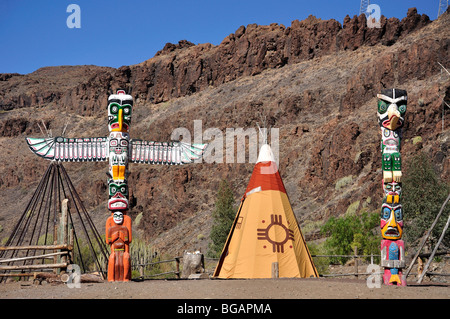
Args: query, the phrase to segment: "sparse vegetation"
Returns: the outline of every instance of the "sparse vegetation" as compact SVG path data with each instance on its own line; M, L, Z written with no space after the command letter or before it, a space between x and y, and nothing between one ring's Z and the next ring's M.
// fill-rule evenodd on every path
M97 257L100 264L107 266L107 260L105 260L103 256L100 252L99 245L95 240L91 240L92 248L88 241L83 238L78 238L78 243L76 240L74 243L74 263L79 265L82 271L82 272L97 271L96 265L95 256ZM104 234L101 240L105 241ZM94 254L90 251L93 250Z
M213 218L213 224L210 235L211 242L208 248L207 256L214 258L220 257L221 252L225 243L235 217L236 212L234 196L228 181L222 180L220 184L215 204L215 209L212 214Z
M412 137L412 142L414 145L418 143L421 143L422 142L422 138L421 136L417 136L413 138Z
M357 211L360 204L360 200L356 201L349 205L347 209L345 214L348 215L352 215L356 214Z
M370 213L363 211L360 215L354 214L347 214L340 218L332 217L321 227L321 232L329 236L324 244L325 251L330 255L352 255L354 247L356 246L358 250L358 254L362 254L366 255L373 254L379 254L380 237L378 232L374 230L379 224L379 213ZM334 257L329 259L332 264L337 262L343 264L349 259L345 257Z
M335 185L335 190L339 190L348 185L353 181L354 177L353 175L348 175L350 176L346 176L338 180Z
M134 221L134 226L139 226L139 225L141 221L143 216L143 212L140 212L136 217Z
M143 240L139 238L134 238L130 246L130 256L132 268L132 278L140 277L140 273L137 265L144 264L148 264L159 260L159 256L156 250L151 245L147 243ZM161 268L163 264L155 264L157 265L144 266L144 276L153 275L159 273L164 272Z
M327 274L329 273L328 267L330 263L330 261L329 257L312 257L313 259L314 264L317 270L320 275ZM307 245L311 255L326 255L326 250L323 243L319 244L311 243L307 243Z
M439 179L434 170L431 159L424 152L420 152L409 159L406 165L402 185L402 201L406 231L404 233L404 239L409 246L417 245L420 239L431 226L450 191L450 184L444 182ZM428 242L430 245L434 245L441 234L444 226L447 220L446 216L450 214L450 205L447 205L442 216L435 226ZM443 244L448 247L450 244L450 240L447 235L443 240Z

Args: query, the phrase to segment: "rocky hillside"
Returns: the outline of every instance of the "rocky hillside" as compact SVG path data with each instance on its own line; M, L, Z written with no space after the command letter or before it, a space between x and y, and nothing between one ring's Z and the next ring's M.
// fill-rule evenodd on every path
M1 237L6 237L20 215L49 162L36 157L27 149L24 136L42 136L39 127L44 123L54 136L59 135L67 123L66 136L75 137L104 136L108 134L106 104L107 94L119 87L127 87L136 100L130 137L161 141L168 140L175 128L186 127L193 133L194 120L202 120L202 129L219 128L225 145L226 128L256 128L262 117L266 117L268 126L279 129L280 170L295 213L308 240L319 239L318 227L331 216L338 216L348 211L377 210L381 201L380 135L376 117L376 94L383 88L396 87L408 90L408 105L402 155L406 159L420 149L426 151L442 178L450 181L448 151L450 140L448 108L443 110L441 97L450 97L450 76L442 72L438 62L449 68L449 11L434 21L410 8L403 20L382 17L381 28L367 28L365 16L346 17L342 24L334 20L321 20L311 16L303 21L295 21L288 27L274 23L268 26L250 25L241 27L224 39L220 45L194 44L186 40L167 45L152 58L139 64L116 69L96 66L64 66L43 68L29 74L0 74L0 144L1 148L0 189L5 202L0 209ZM217 188L221 179L227 179L233 184L237 202L242 196L253 168L253 163L204 163L178 167L130 165L131 216L135 219L134 231L170 255L197 248L206 249ZM101 232L107 215L106 163L66 163L66 167Z

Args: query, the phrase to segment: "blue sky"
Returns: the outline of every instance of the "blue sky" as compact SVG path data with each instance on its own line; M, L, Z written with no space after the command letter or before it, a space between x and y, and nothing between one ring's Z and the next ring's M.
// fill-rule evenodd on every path
M118 67L142 62L150 58L168 42L175 43L183 39L196 43L210 43L217 45L228 35L234 32L239 26L254 23L265 25L275 22L289 27L294 19L303 20L311 14L322 19L335 19L341 23L347 14L351 17L359 14L360 0L257 0L168 0L164 1L142 0L121 1L117 0L0 0L0 73L16 73L26 74L45 66L72 65L92 65ZM439 0L374 0L370 2L379 5L383 16L403 19L409 7L417 7L419 14L426 14L433 20L437 18ZM65 12L70 4L77 4L81 10L81 28L68 28L66 22L71 12Z

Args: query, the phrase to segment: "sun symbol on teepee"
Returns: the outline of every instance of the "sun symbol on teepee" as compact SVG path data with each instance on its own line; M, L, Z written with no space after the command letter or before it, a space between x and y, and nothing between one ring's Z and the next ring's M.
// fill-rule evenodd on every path
M294 232L284 225L282 221L282 215L271 214L271 223L265 228L257 228L257 240L266 240L271 243L273 248L273 252L279 252L284 253L284 244L289 240L294 240ZM284 239L280 241L277 241L271 238L275 233L274 228L281 228L285 233Z

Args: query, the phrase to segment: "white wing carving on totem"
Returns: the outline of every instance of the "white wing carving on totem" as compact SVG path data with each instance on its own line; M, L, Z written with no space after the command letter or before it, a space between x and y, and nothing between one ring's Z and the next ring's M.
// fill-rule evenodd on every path
M166 142L160 142L148 141L137 139L132 139L130 145L130 153L129 160L134 163L158 164L173 165L179 165L191 163L201 158L208 144L190 144L178 141Z
M81 161L85 162L90 161L108 161L108 146L106 137L84 138L67 138L61 137L39 138L28 138L27 136L26 141L31 151L39 156L49 160L64 161L69 161L74 162Z
M108 137L86 138L68 138L60 137L38 138L28 138L27 136L26 141L31 151L39 156L49 160L72 162L108 161L110 156ZM190 144L178 141L166 142L157 142L134 139L130 141L128 160L134 163L159 164L172 165L179 165L192 163L202 157L208 144Z

